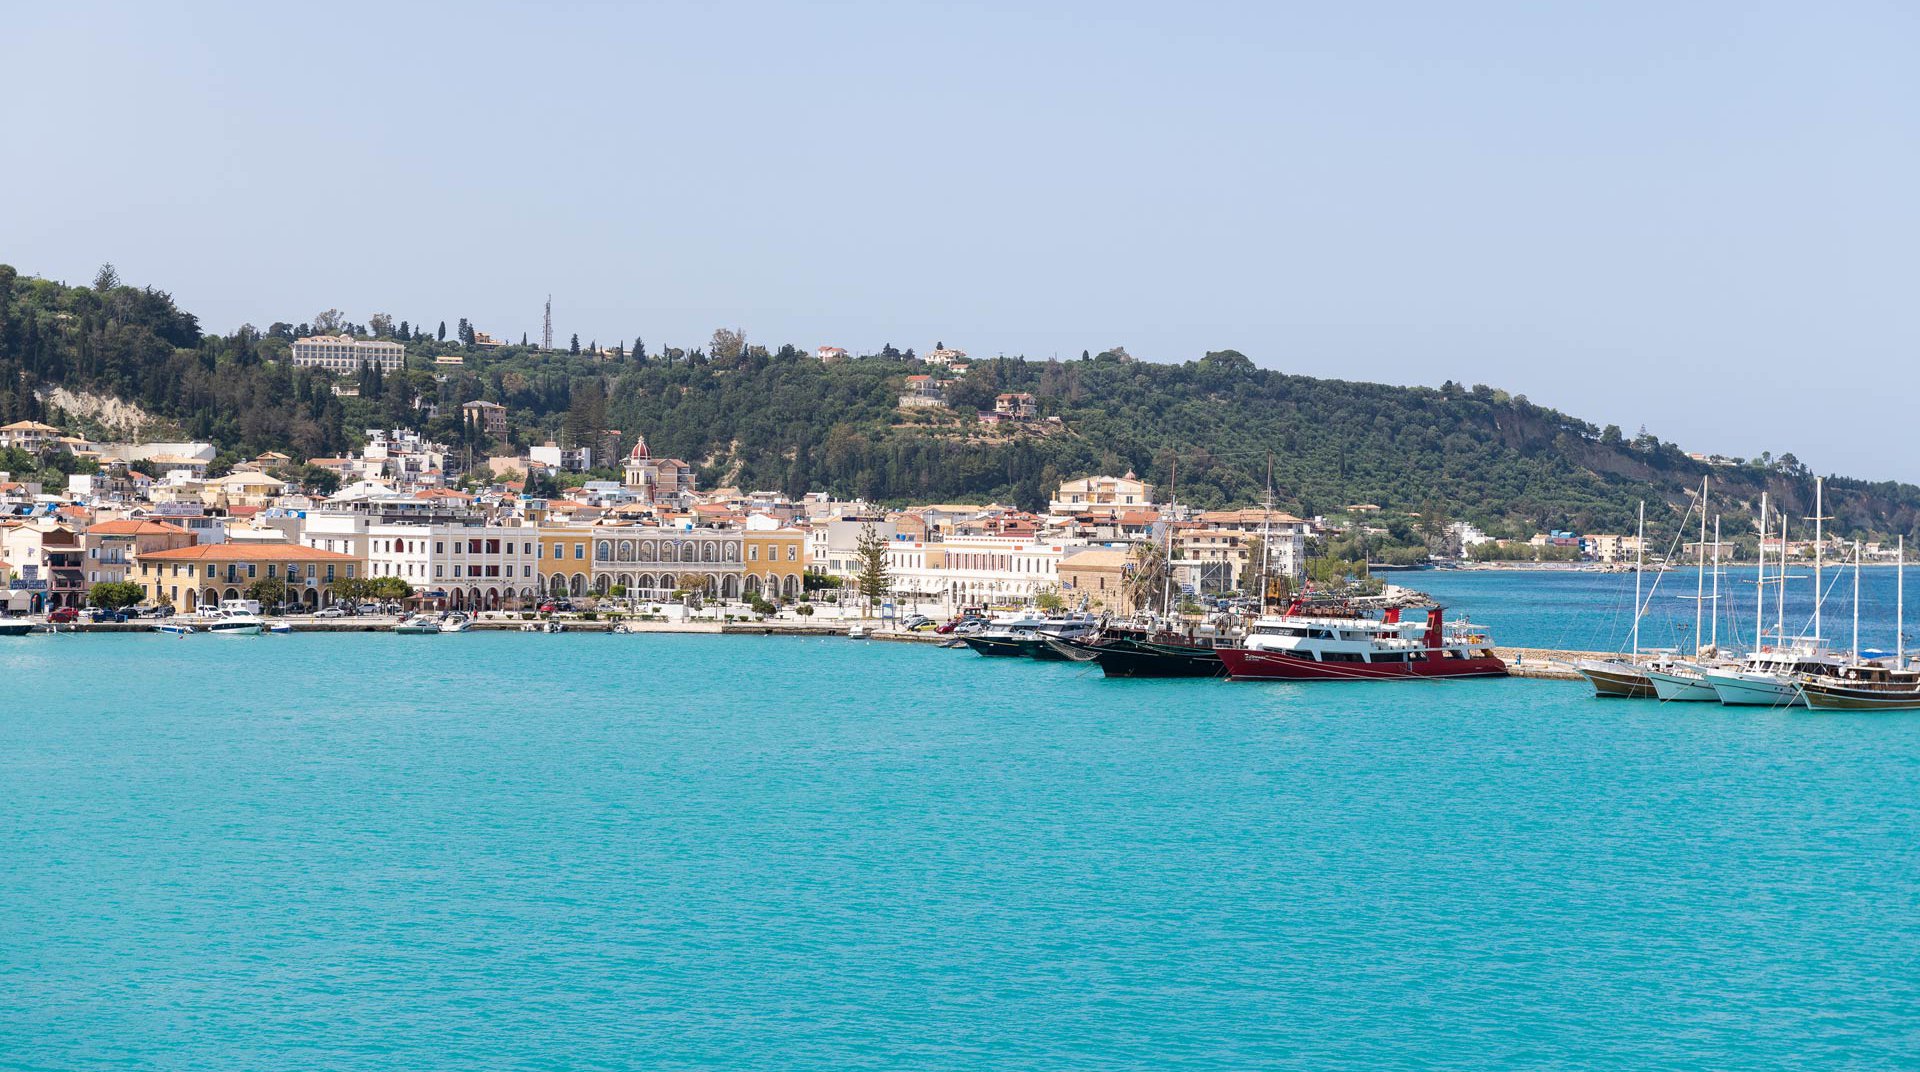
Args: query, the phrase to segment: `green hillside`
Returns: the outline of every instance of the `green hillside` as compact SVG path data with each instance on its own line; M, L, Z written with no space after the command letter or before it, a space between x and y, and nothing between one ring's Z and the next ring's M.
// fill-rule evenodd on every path
M360 380L361 398L335 397L330 376L289 368L288 342L313 325L283 323L222 336L207 334L163 292L126 286L74 287L27 277L0 265L0 422L48 415L39 389L58 386L135 403L182 435L213 440L232 459L275 448L303 458L349 450L366 426L410 425L483 454L612 427L700 466L702 482L801 492L812 488L888 502L995 499L1036 507L1061 477L1131 469L1164 487L1177 464L1180 499L1209 507L1260 499L1270 452L1277 499L1303 514L1364 502L1501 524L1621 531L1641 497L1677 504L1711 471L1721 504L1756 501L1764 486L1797 518L1811 513L1812 475L1789 454L1711 469L1652 436L1627 437L1486 386L1415 388L1321 379L1262 369L1234 350L1180 364L1141 363L1113 353L1066 361L984 360L951 388L952 409L903 411L895 406L903 378L924 365L879 355L826 366L790 346L771 351L721 336L713 352L625 353L615 360L512 346L486 351L405 326L409 369ZM1920 487L1837 478L1829 484L1837 531L1913 532ZM458 406L479 397L510 406L513 444L478 443L459 423ZM972 417L1003 390L1034 393L1043 419L1020 426L987 427ZM436 368L432 357L455 352L465 365ZM1728 535L1746 530L1728 505Z

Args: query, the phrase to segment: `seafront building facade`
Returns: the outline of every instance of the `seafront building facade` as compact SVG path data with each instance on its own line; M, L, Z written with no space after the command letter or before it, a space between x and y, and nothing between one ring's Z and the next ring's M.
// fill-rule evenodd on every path
M1021 536L979 536L957 535L940 542L896 541L887 546L887 565L896 597L909 601L927 601L954 607L1023 602L1046 590L1057 590L1060 585L1060 565L1065 556L1086 546L1084 541L1043 539Z
M85 531L86 564L86 584L127 581L138 554L193 546L196 542L194 535L186 529L156 521L129 518L95 523Z
M286 543L231 542L222 544L205 544L136 554L132 580L144 589L147 603L169 605L184 613L202 606L216 606L223 600L246 598L246 589L260 579L278 580L285 585L288 599L323 608L334 603L333 585L341 580L367 576L365 558Z
M302 548L352 559L357 577L393 577L410 585L415 606L518 610L560 594L585 600L615 596L661 601L683 592L713 601L808 600L809 573L825 574L818 600L843 600L861 572L860 542L868 532L882 541L897 602L924 610L1019 603L1053 590L1079 604L1115 608L1123 596L1131 547L1171 540L1177 579L1204 595L1249 584L1245 558L1257 532L1266 538L1276 573L1298 575L1310 522L1251 510L1200 513L1152 503L1153 487L1133 474L1065 479L1050 497L1051 512L1031 513L1003 504L936 504L894 508L812 492L792 499L779 491L696 487L691 464L653 454L643 435L606 433L591 458L620 457L622 480L594 479L541 498L510 482L534 460L524 454L483 462L403 428L368 428L361 451L330 459L262 453L214 479L204 476L216 448L205 443L89 444L103 470L68 486L67 500L0 480L0 516L32 517L30 532L9 521L5 562L41 605L83 604L87 586L132 575L139 556L233 543L210 585L201 561L192 578L168 568L166 588L199 602L263 577L266 564L285 577L284 548ZM468 419L499 432L504 409L480 400L468 405ZM318 469L344 482L323 498L293 478ZM13 428L59 444L85 443L55 427ZM124 459L138 456L166 470L159 480L132 471ZM552 457L542 448L541 461L586 465L589 455Z

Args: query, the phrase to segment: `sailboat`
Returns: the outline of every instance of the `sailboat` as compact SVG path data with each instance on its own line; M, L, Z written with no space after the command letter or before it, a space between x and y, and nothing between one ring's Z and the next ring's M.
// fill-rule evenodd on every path
M1815 478L1815 552L1813 634L1787 645L1784 634L1784 587L1786 580L1786 522L1783 514L1781 529L1781 560L1776 607L1776 633L1782 643L1776 648L1757 647L1739 668L1706 671L1705 676L1724 705L1783 707L1805 702L1801 686L1802 676L1834 673L1841 669L1843 659L1824 647L1822 632L1822 606L1825 594L1821 586L1824 565L1823 480Z
M1701 497L1701 525L1698 546L1696 611L1692 661L1663 658L1644 668L1658 698L1664 702L1718 702L1719 696L1705 679L1704 660L1718 658L1719 563L1720 557L1719 522L1715 517L1714 532L1713 587L1711 598L1706 594L1706 512L1707 480L1703 477ZM1703 644L1703 617L1710 618L1714 638L1710 644ZM1703 614L1710 599L1713 607L1712 616Z
M1904 535L1899 543L1895 626L1896 640L1895 655L1891 662L1861 659L1858 634L1859 596L1859 548L1856 542L1855 563L1853 659L1835 675L1810 675L1801 682L1803 700L1814 710L1903 710L1920 709L1920 674L1907 667L1904 652Z
M1640 622L1645 610L1642 600L1642 579L1644 563L1645 510L1643 501L1639 504L1635 562L1635 601L1632 631L1632 655L1627 659L1582 659L1575 662L1575 669L1591 683L1598 698L1654 698L1656 694L1653 683L1640 663Z

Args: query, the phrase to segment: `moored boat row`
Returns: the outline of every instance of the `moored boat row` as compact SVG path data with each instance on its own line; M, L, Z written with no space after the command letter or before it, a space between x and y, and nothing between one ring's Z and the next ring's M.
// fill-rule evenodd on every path
M1488 637L1465 622L1449 626L1440 607L1430 608L1422 620L1402 620L1398 608L1388 608L1377 619L1342 606L1295 601L1282 613L1263 615L1244 625L1224 617L1199 626L1154 621L1098 622L1083 616L1067 619L1008 618L961 638L980 655L1096 663L1108 678L1219 678L1274 681L1349 681L1506 676L1506 664L1493 653Z

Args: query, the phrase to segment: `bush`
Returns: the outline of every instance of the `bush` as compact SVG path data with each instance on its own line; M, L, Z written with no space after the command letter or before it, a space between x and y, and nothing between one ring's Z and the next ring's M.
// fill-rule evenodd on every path
M806 617L811 617L814 613L814 608L811 604L805 603L801 603L796 608L796 613L801 616Z

